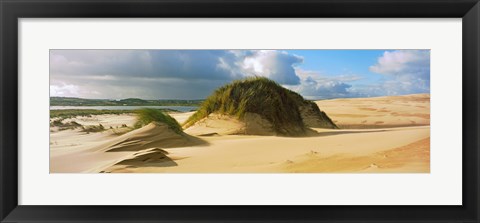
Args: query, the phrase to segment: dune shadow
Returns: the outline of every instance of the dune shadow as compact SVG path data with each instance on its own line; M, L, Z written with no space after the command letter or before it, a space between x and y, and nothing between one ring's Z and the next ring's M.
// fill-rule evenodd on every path
M186 136L187 137L189 138L190 142L189 146L209 146L210 144L209 142L196 136L194 136L184 133ZM220 136L218 135L209 135L212 136Z
M128 168L149 167L162 167L179 166L174 160L167 156L168 152L158 148L157 148L137 153L135 153L133 158L123 160L113 165L113 166L118 165L124 165Z
M215 132L213 132L211 133L200 134L197 136L206 137L214 137L219 136L221 135Z
M395 128L406 127L416 127L429 126L429 124L409 123L411 124L383 124L379 125L371 124L347 124L349 125L344 124L340 124L338 125L340 129L380 129L378 128L385 129Z
M311 130L308 135L307 137L314 137L331 136L338 135L351 134L370 133L386 132L390 130L380 130L362 131L339 131L323 132L319 132L312 130Z
M180 147L203 146L208 146L209 144L207 141L195 136L192 136L185 133L181 133L183 134L176 135L170 138L160 138L156 139L154 135L147 138L128 138L117 142L109 147L105 152L115 152L136 151L140 151L145 149L154 148L176 148Z

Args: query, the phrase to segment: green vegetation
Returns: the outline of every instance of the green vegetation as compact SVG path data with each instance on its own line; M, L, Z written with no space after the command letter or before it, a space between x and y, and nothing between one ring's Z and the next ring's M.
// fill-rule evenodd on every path
M135 125L134 128L139 128L148 124L152 122L163 123L167 125L168 127L174 131L179 134L183 132L182 128L179 124L174 118L169 115L164 113L160 110L156 109L144 108L146 109L137 110L136 112L138 120Z
M58 130L74 129L80 127L82 127L82 125L74 121L64 123L63 120L59 119L60 120L55 120L51 122L50 121L50 126L53 127L57 127L60 129Z
M89 126L82 126L82 130L80 131L85 132L88 134L91 132L100 132L105 131L104 125L100 124L97 126L93 125Z
M134 128L129 127L123 123L119 129L118 125L117 128L110 127L113 133L120 135L132 130L143 126L153 121L165 123L176 132L180 133L182 130L179 124L170 116L163 112L171 112L177 110L165 109L152 109L130 110L105 110L83 109L69 109L67 110L50 110L50 118L53 118L49 125L52 127L58 127L58 130L74 129L81 128L81 131L86 133L97 132L101 132L107 130L102 124L83 126L75 121L65 122L65 119L79 117L77 116L86 117L90 117L93 115L99 115L112 114L116 115L125 114L135 114L139 117L139 121L135 124Z
M136 112L133 110L105 110L83 109L66 109L64 110L50 110L50 118L54 118L58 117L64 119L69 118L73 118L79 116L87 117L91 117L93 115L115 114L117 114L115 115L134 113ZM164 112L176 112L176 110L168 109L158 109Z
M95 99L87 99L68 97L50 97L50 105L53 106L196 106L200 105L203 100L146 100L135 98L130 98L119 100Z
M91 117L93 115L115 114L119 115L120 114L134 113L133 112L132 110L104 110L84 109L67 109L65 110L50 110L50 118L55 118L57 117L65 119L68 118L73 118L79 116L87 117Z
M81 128L81 132L87 132L85 133L96 132L100 132L106 130L102 124L100 124L97 126L92 125L90 126L83 126L80 124L74 121L66 122L65 123L63 118L55 120L51 122L50 121L50 126L53 127L58 127L58 130L61 131L69 129L72 129Z
M315 103L306 100L299 94L285 88L273 81L262 77L253 77L242 80L238 80L219 88L203 102L200 108L184 123L184 127L188 127L212 113L217 113L231 115L235 116L240 119L244 118L246 113L255 113L259 115L272 123L274 129L278 134L285 135L302 135L306 133L307 128L303 122L299 108L302 106L311 106Z

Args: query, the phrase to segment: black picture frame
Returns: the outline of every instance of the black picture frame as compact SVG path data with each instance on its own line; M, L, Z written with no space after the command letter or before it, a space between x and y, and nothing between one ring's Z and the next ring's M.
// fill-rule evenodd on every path
M478 150L479 146L479 102L479 75L480 31L479 26L480 6L477 0L296 0L141 0L98 1L90 0L0 0L1 23L0 28L1 43L0 62L1 71L0 80L0 102L1 106L0 119L0 222L244 222L479 222L479 170L480 158ZM200 17L223 18L231 17L286 18L302 17L367 18L462 18L463 77L463 157L463 205L459 206L280 206L48 206L44 205L34 206L18 205L18 130L18 80L18 18L73 18L75 17L98 18L167 17Z

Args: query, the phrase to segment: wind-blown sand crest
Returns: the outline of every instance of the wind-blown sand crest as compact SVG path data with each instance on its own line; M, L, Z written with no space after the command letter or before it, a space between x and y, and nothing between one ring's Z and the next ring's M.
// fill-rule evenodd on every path
M131 151L138 151L150 148L161 148L182 147L196 145L204 143L202 140L190 136L186 134L180 134L175 132L166 125L165 124L153 122L139 129L134 130L118 137L98 147L90 149L93 152L108 152Z
M208 144L204 140L184 134L179 134L175 132L166 125L161 123L155 123L153 122L145 126L109 140L97 146L85 149L81 149L68 153L59 153L51 155L52 164L51 167L51 172L100 172L122 161L131 160L142 158L146 160L150 163L154 160L159 160L159 155L166 156L166 152L159 148L185 147L197 145L204 145Z

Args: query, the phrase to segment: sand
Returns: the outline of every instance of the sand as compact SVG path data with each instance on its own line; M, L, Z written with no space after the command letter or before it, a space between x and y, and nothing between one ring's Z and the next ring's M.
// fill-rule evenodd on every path
M231 135L277 135L274 130L273 127L269 121L261 117L260 115L252 113L246 113L242 121L233 116L213 113L207 116L193 125L185 129L185 133L192 135L199 136Z
M429 94L415 95L359 99L341 99L317 101L318 106L327 113L342 129L328 129L314 128L311 135L307 137L291 137L223 134L219 129L234 130L241 127L222 119L201 128L186 130L185 136L170 132L162 126L150 125L119 136L112 130L96 133L85 134L77 130L51 131L50 168L51 173L95 173L104 172L120 173L124 172L147 173L324 173L430 173L430 115ZM99 115L92 117L105 125L132 124L135 119L130 115ZM181 123L193 113L172 113L171 115ZM96 125L95 121L89 123Z
M414 95L397 96L366 98L340 99L316 101L317 105L328 114L335 124L342 128L372 128L393 127L430 125L430 94L416 94Z

